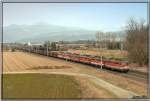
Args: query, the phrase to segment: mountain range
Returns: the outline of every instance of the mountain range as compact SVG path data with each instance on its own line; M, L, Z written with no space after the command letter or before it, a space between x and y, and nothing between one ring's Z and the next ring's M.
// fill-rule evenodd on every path
M37 24L29 25L18 25L14 24L7 26L3 27L3 42L35 42L52 41L67 41L84 40L95 40L95 34L97 31L90 30L74 27L67 27L55 25L48 24L42 23L35 23Z

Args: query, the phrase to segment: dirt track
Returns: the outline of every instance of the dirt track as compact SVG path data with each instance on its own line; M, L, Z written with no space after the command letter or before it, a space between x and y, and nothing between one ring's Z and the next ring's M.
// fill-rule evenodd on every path
M91 81L100 86L101 86L108 89L106 90L111 90L116 95L121 98L126 96L127 97L131 97L129 96L134 95L136 94L132 92L135 92L140 95L146 95L147 93L147 85L145 85L142 83L131 80L126 79L122 77L117 76L112 74L106 74L105 72L98 70L94 69L96 68L91 68L90 66L86 66L78 64L76 64L52 58L43 56L19 52L4 52L4 73L10 73L21 72L19 73L25 72L29 73L30 72L50 73L60 73L67 74L69 73L70 75L74 74L79 76L89 77ZM50 69L42 69L35 70L34 67L38 67L39 66L43 67L48 66L53 66L62 67L69 66L72 68L68 68ZM121 89L124 88L126 89ZM129 90L131 91L126 91ZM107 81L109 82L106 82ZM120 82L121 81L123 82Z

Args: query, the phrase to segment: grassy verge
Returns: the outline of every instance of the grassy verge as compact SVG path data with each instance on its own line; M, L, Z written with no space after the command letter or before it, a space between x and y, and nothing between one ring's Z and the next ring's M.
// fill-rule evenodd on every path
M80 88L78 84L72 76L58 75L53 74L49 75L43 74L4 74L3 77L3 99L12 99L21 98L25 99L30 98L59 98L80 98L80 92L81 94Z

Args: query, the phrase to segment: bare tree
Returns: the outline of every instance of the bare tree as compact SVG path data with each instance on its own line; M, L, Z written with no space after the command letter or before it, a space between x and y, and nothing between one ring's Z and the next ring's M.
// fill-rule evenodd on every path
M147 45L148 41L148 29L147 24L146 26L143 20L139 21L139 22L134 19L136 18L130 18L128 21L126 28L126 34L127 32L126 38L126 42L125 42L128 53L128 57L130 62L134 62L139 64L140 66L144 65L148 65L148 43Z
M104 39L104 33L102 32L97 32L96 34L97 44L99 49L102 49L104 44L103 45Z

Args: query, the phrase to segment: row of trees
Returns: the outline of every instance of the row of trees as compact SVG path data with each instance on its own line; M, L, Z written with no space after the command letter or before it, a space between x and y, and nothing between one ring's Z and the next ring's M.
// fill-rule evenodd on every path
M58 49L55 42L50 43L49 41L46 41L43 46L45 46L43 47L51 51L57 51Z
M67 49L66 45L62 46L64 47L58 46L60 45L56 42L52 42L46 41L43 46L45 49L48 49L48 51L66 51Z
M123 49L123 45L124 43L120 34L121 33L118 34L109 32L103 33L105 32L97 32L96 34L97 46L98 48L113 49L118 49L122 50Z

